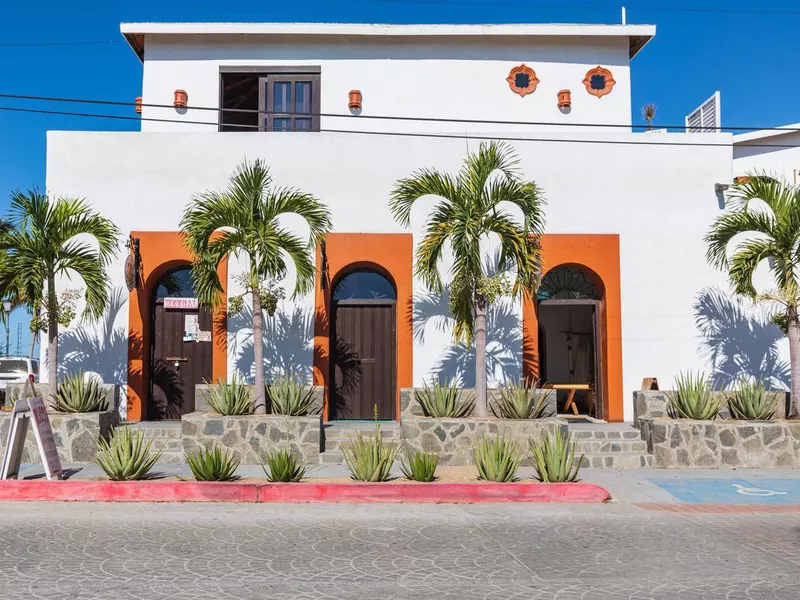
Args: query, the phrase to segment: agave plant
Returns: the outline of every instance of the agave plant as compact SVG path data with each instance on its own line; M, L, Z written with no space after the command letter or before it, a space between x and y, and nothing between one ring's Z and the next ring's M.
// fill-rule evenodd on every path
M768 420L772 418L778 408L774 397L770 397L767 393L763 382L746 378L740 378L737 382L736 388L728 397L728 406L732 417L736 419L751 420Z
M295 482L299 482L305 477L305 467L302 461L299 460L296 455L284 448L274 452L270 452L266 453L265 458L266 464L262 463L262 468L269 482L282 482L286 483Z
M236 416L252 414L254 410L253 401L253 393L250 387L234 376L231 383L227 383L221 378L217 379L217 384L200 392L213 411L223 416ZM208 380L203 382L209 384Z
M431 482L435 480L435 473L438 463L440 457L436 454L431 452L417 451L408 451L405 462L401 462L401 471L406 478L413 481L424 482Z
M509 438L504 433L499 436L492 438L485 436L476 444L473 450L473 454L479 475L479 479L494 482L512 482L517 480L516 475L522 459L522 452L517 443Z
M712 397L712 386L710 378L702 372L695 373L690 371L685 374L681 372L675 378L675 391L665 391L668 400L667 407L667 414L674 419L682 418L697 420L714 420L721 408L721 401Z
M437 418L460 418L469 416L473 411L475 403L474 393L470 392L461 393L457 386L458 382L455 378L444 383L437 380L433 380L433 385L429 386L427 382L423 382L423 388L415 391L418 400L426 416Z
M293 371L287 374L277 376L268 386L268 395L272 405L272 413L289 416L304 416L310 414L314 406L315 398L313 387L307 385L305 381Z
M106 393L98 380L92 378L87 381L83 372L76 372L66 376L60 384L51 404L56 411L66 413L84 413L100 411L106 406Z
M359 430L355 439L350 438L350 442L342 445L342 449L346 463L351 473L351 478L356 481L373 482L387 481L390 477L390 471L396 458L397 448L394 444L386 444L382 438L380 425L376 425L373 434L365 435Z
M97 440L98 452L96 461L112 481L127 481L140 480L146 476L160 457L162 451L151 453L152 440L145 441L143 433L139 431L134 432L128 425L114 429L107 440L101 437Z
M232 481L238 478L235 474L235 472L241 462L229 451L216 446L211 449L200 448L196 453L186 455L186 460L197 481Z
M539 419L554 416L547 404L548 391L540 388L537 381L530 387L519 381L512 381L498 389L499 395L495 403L491 404L492 413L499 418L516 419Z
M554 436L545 436L539 441L532 440L530 446L533 465L537 474L535 478L543 482L576 482L584 454L575 462L575 456L577 441L573 441L571 433L562 434L562 428L557 428Z

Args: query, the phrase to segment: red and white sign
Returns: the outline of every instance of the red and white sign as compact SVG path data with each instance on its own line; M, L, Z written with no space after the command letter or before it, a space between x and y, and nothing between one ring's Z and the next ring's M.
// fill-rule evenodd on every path
M188 298L168 297L164 297L164 309L195 310L199 308L199 303L197 298Z
M48 479L52 479L53 477L60 478L62 470L57 448L48 414L42 398L28 398L27 403L31 413L34 424L34 431L42 458L46 468Z

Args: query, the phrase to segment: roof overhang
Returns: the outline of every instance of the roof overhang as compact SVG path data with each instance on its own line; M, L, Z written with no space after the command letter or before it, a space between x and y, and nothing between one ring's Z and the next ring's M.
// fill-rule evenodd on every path
M628 38L630 51L629 55L631 59L656 35L655 25L540 24L456 25L426 25L350 24L328 23L122 23L120 27L122 34L139 57L143 61L146 36L252 36L268 37L291 36L331 37L432 38L507 38L511 39L544 37L613 38Z
M800 130L800 123L795 123L766 130L762 130L739 134L733 136L733 143L736 144L753 141L764 140L775 137L798 133Z

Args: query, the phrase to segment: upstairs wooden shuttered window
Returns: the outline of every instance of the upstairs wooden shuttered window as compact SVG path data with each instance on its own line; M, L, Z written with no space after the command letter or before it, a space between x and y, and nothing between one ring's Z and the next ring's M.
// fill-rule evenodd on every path
M711 133L718 132L721 126L720 103L720 93L718 91L685 118L686 133Z

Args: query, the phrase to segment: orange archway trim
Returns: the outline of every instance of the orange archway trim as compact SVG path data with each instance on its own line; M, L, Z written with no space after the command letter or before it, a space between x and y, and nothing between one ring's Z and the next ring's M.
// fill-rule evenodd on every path
M191 264L191 257L183 244L183 235L179 232L149 232L135 231L130 234L139 240L140 265L138 286L130 294L128 306L129 310L127 419L132 421L147 420L147 400L149 385L151 331L150 326L152 315L151 295L157 282L166 273L172 269ZM223 287L223 304L214 312L212 334L212 364L213 378L227 378L227 325L226 321L227 301L227 259L219 265L218 274Z
M551 269L561 265L576 265L585 267L598 277L604 291L600 309L602 361L602 393L604 413L608 421L619 422L624 421L623 404L620 261L619 238L618 234L545 234L540 237L544 274ZM537 308L532 298L527 294L523 301L523 374L526 379L537 379L539 374L538 321Z
M397 295L396 324L396 419L400 414L400 388L413 386L413 326L411 313L412 307L413 281L412 269L413 259L413 236L409 233L386 234L382 233L331 233L326 237L324 258L321 248L317 249L316 262L318 274L315 289L314 354L314 384L324 386L324 402L323 417L326 422L329 417L330 352L331 284L345 271L362 266L376 267L389 275L396 288ZM323 279L326 283L324 290L322 284Z

